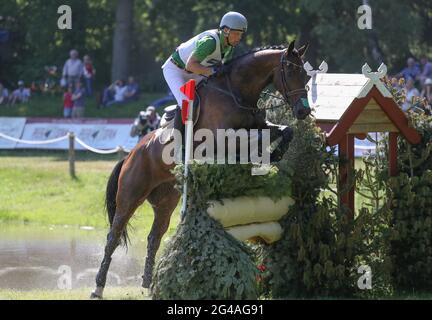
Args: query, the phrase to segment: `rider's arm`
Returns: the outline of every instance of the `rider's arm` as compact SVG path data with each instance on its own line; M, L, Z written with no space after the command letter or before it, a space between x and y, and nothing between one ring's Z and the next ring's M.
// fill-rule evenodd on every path
M186 65L186 70L196 74L200 74L205 76L209 76L213 73L213 69L210 67L206 67L202 65L201 64L199 60L192 54L189 58Z
M213 69L210 67L204 67L201 63L205 58L213 53L216 49L216 40L210 36L206 36L201 39L197 42L197 46L190 56L186 64L186 70L194 73L203 75L208 76L213 73Z

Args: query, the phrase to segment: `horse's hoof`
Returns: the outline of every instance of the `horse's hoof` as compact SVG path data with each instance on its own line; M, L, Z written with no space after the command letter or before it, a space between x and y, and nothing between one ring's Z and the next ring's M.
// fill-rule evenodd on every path
M102 300L103 298L103 297L96 294L97 293L92 292L90 298L90 299L95 300Z

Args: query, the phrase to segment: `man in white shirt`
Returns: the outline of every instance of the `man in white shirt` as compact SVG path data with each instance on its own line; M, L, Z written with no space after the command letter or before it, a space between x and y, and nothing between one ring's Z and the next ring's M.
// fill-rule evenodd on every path
M406 94L406 98L404 103L403 103L402 108L405 112L406 111L413 105L413 98L416 97L420 97L420 93L416 87L414 86L415 82L413 78L408 78L405 85L404 90Z
M77 50L74 49L70 51L70 59L67 60L64 65L63 70L62 76L63 78L62 85L63 83L66 87L69 84L74 84L78 81L79 81L83 73L83 70L84 66L82 62L79 58L79 54Z
M125 100L125 96L127 89L127 87L122 80L118 80L115 86L115 93L114 98L115 102L120 103L124 102Z
M30 89L24 87L24 83L21 79L18 83L19 88L14 91L13 90L12 96L10 102L11 105L14 105L16 103L27 103L31 95L30 90Z
M126 96L125 96L127 89L127 87L122 80L117 80L117 81L104 90L104 92L102 100L102 106L106 107L117 103L121 103L125 102Z

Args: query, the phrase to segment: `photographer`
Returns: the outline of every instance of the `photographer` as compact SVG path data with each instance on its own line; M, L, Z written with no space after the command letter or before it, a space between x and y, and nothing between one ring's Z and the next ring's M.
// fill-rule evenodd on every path
M160 120L161 120L160 116L156 112L155 107L149 106L145 111L141 111L138 116L135 120L130 133L131 137L138 136L140 140L148 133L159 128Z

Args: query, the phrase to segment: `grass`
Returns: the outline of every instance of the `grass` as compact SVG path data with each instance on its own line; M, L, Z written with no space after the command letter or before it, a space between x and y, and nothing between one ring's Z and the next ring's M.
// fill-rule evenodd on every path
M21 291L9 289L0 289L0 300L88 300L91 293L94 288L79 288L81 289L63 290L41 290ZM143 289L139 287L113 287L107 286L104 291L104 300L150 300L151 297L147 289ZM373 300L432 300L432 294L424 293L425 294L415 293L411 294L399 294L394 296L378 298ZM326 297L316 297L311 300L338 300L338 298Z
M50 94L44 95L39 94L32 97L28 103L11 106L0 106L0 117L52 117L59 118L63 117L63 96ZM143 110L153 101L166 95L166 93L142 93L139 100L120 105L114 105L106 108L98 109L98 101L95 96L86 99L85 117L96 118L132 118L136 117L139 111ZM162 107L157 110L160 113L162 113Z
M79 288L81 289L65 290L41 290L21 291L6 289L0 289L0 300L88 300L94 288ZM104 300L147 300L151 299L148 293L143 291L144 289L137 287L107 287L104 292Z
M76 165L77 179L71 179L68 172L67 152L63 151L0 151L0 212L0 222L14 222L37 223L47 225L58 225L91 226L97 228L107 228L108 222L104 210L104 194L108 177L117 160L116 156L102 156L78 151ZM153 219L153 213L149 204L145 203L137 211L132 219L132 225L140 234L149 232ZM173 232L178 222L178 208L174 213L168 234Z

